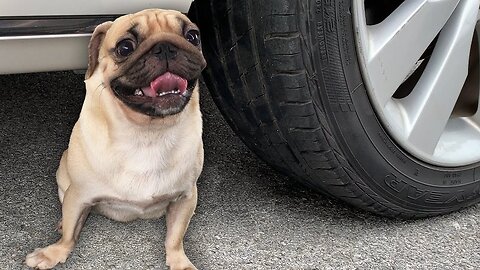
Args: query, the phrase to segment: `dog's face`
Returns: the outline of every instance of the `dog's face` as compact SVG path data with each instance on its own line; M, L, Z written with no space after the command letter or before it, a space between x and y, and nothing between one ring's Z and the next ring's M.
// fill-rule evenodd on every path
M135 14L123 16L112 22L105 23L97 27L92 37L89 48L90 53L89 66L86 76L87 80L98 68L103 73L104 87L109 88L123 104L133 110L153 117L164 117L181 112L188 103L206 63L201 51L200 34L198 28L183 14L175 11L155 10L146 10Z

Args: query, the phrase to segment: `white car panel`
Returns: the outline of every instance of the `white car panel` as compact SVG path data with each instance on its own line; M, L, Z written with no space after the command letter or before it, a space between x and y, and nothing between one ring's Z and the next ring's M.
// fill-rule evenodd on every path
M147 8L153 8L172 9L187 13L190 6L193 0L140 0L130 1L108 0L83 1L69 0L25 0L21 1L5 0L0 0L0 17L21 16L50 16L73 15L95 15L118 14L123 14L135 12Z
M61 35L0 36L0 74L6 74L53 71L66 70L79 70L86 69L87 63L87 50L90 34L63 34ZM20 19L31 17L45 16L50 17L55 16L102 15L119 15L131 13L149 8L172 9L187 13L194 0L141 0L129 1L107 0L85 1L61 0L26 0L22 1L0 0L0 22L7 17L14 17Z
M43 36L40 38L37 36L10 37L0 40L0 59L2 59L0 66L0 74L27 73L66 70L79 70L86 69L88 56L88 44L91 36L85 33L80 35L61 35Z

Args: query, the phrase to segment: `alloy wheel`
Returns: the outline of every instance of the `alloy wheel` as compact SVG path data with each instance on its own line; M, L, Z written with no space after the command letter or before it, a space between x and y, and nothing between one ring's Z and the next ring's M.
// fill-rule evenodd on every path
M480 113L478 109L479 85L479 34L480 30L479 17L479 0L445 0L433 1L425 0L385 1L383 5L376 1L355 1L352 4L357 49L363 77L370 99L383 125L398 144L405 150L420 160L434 165L453 167L469 165L480 161Z

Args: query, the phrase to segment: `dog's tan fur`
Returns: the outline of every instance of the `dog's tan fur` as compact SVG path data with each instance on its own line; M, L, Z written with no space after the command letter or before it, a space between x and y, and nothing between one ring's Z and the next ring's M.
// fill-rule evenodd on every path
M183 14L171 11L147 10L136 14L121 17L113 23L105 23L97 28L91 42L91 55L86 83L86 95L80 116L72 131L69 146L62 156L57 174L59 196L62 203L62 238L56 243L41 249L37 249L26 257L27 266L43 269L49 269L65 261L74 247L84 221L91 209L115 220L128 221L140 218L157 218L166 213L167 223L167 233L165 243L167 264L172 269L196 269L186 256L183 249L183 238L197 203L197 192L196 183L203 165L202 123L199 105L199 91L197 85L188 104L180 113L161 118L152 117L135 111L129 108L112 93L109 84L110 78L122 72L122 65L117 64L110 55L109 51L134 23L144 36L159 35L155 40L176 39L178 45L186 42L181 34L181 23L191 23Z

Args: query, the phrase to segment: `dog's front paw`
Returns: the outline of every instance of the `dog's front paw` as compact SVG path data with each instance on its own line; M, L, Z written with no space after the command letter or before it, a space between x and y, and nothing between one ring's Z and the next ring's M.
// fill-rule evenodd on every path
M70 249L64 247L58 244L54 244L44 248L39 248L35 249L32 253L28 254L26 257L25 263L30 267L38 269L50 269L54 267L59 263L64 263L68 257L70 252Z
M170 270L197 270L197 269L184 254L180 254L176 255L167 257L167 261L166 262L169 267Z
M199 270L190 262L186 263L180 262L182 263L174 264L170 264L169 269L170 270Z

